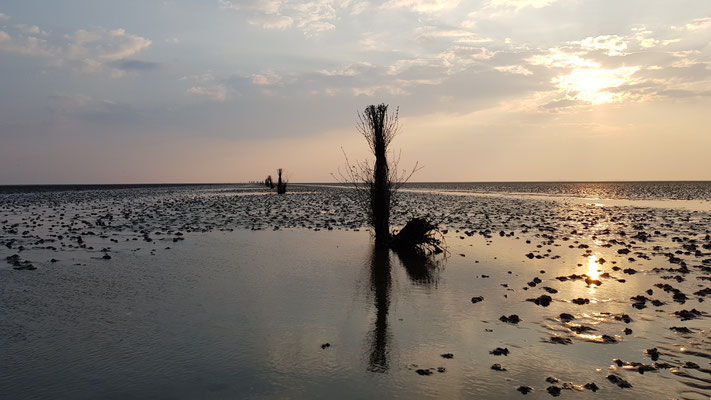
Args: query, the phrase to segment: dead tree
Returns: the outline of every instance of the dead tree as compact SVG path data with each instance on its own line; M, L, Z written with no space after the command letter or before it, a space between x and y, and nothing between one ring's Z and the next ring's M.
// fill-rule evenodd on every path
M419 169L417 163L411 171L398 170L399 155L390 162L388 150L390 144L399 131L398 114L398 109L393 113L388 114L388 105L384 104L366 106L364 113L358 113L357 129L365 138L375 158L374 163L366 160L352 165L344 150L346 165L345 171L339 170L339 178L332 174L336 180L353 187L356 202L363 207L368 217L368 221L374 231L375 243L376 247L387 247L391 239L389 228L390 220L390 210L396 198L397 190Z
M374 230L376 247L387 245L389 241L389 236L391 189L389 179L389 167L387 159L387 149L398 130L398 111L388 116L387 110L388 106L384 104L367 106L363 113L358 114L359 120L356 126L358 130L366 139L375 157L375 161L373 169L373 179L370 189L370 211L371 223Z
M283 170L284 169L280 168L276 171L278 172L277 193L280 194L284 194L286 193L287 181L284 179L282 179Z
M275 188L274 187L273 181L271 175L269 175L265 180L265 186L270 188L271 189Z

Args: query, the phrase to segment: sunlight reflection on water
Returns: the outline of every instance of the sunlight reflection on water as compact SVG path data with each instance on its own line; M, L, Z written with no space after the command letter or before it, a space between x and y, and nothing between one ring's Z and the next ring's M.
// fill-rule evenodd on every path
M591 280L599 280L599 273L597 260L598 260L596 255L592 255L588 257L588 275ZM590 283L589 286L590 290L590 294L594 294L595 290L594 289L598 286L594 283Z

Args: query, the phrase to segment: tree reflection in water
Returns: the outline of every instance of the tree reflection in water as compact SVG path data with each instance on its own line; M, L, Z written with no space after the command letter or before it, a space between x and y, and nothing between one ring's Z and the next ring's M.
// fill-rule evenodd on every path
M378 246L372 250L370 269L370 281L375 303L376 316L374 329L371 333L371 347L368 371L383 373L388 371L388 348L387 344L389 336L387 319L389 311L390 302L391 280L390 249L382 248Z
M388 356L390 352L388 345L390 334L388 328L388 317L391 298L392 283L390 250L386 248L378 248L374 246L371 254L370 265L370 288L373 295L376 315L373 329L370 333L370 352L368 370L372 372L381 373L387 372L389 368ZM418 252L400 252L395 253L407 272L408 277L413 284L436 287L440 263L432 257Z
M400 250L395 253L406 271L409 279L415 284L428 287L436 287L438 281L441 262L447 258L438 259L433 255L427 254L421 251L406 251Z

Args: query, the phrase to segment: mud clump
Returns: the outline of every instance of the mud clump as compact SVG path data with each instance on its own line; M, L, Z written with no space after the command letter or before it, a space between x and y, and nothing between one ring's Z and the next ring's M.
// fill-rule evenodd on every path
M650 356L650 357L653 361L657 361L659 358L659 353L657 348L653 348L645 350L645 353Z
M509 316L508 317L504 315L499 318L500 321L503 322L513 324L518 324L521 320L519 316L515 314L513 314Z
M582 334L590 331L594 331L597 329L583 325L578 325L576 326L570 326L569 329L577 334Z
M704 315L703 314L703 313L695 309L691 309L693 310L682 310L674 312L674 315L681 319L683 321L685 321L699 318Z
M419 375L424 376L428 376L432 375L432 371L428 369L417 369L415 372Z
M621 388L631 388L632 386L629 382L618 376L613 374L611 374L606 377L610 382L616 385Z
M561 392L561 388L557 386L549 386L547 389L547 391L550 395L555 397L560 396Z
M517 392L518 391L524 395L525 395L533 391L533 388L529 386L520 386L517 388Z
M625 314L614 315L614 319L618 321L622 321L627 324L631 323L632 321L631 317L629 315Z
M568 322L573 320L576 318L572 315L567 313L561 313L559 316L560 320L563 322Z
M558 336L552 336L551 338L550 336L549 342L555 344L564 344L562 345L572 344L573 342L571 339Z
M552 300L551 296L546 295L542 295L537 298L526 299L528 300L525 301L532 302L537 305L543 306L544 307L548 307L551 303Z
M693 332L693 330L692 330L687 327L671 327L670 330L672 330L677 333L684 334L692 334Z
M500 355L507 356L511 352L507 349L509 348L503 348L497 347L497 348L489 352L491 354L497 356L502 356Z
M601 339L603 344L610 344L617 343L617 339L615 337L607 335L602 335Z

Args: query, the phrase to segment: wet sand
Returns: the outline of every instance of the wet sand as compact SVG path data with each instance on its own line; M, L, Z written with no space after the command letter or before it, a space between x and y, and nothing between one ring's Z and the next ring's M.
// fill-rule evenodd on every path
M678 208L618 207L538 198L452 195L444 193L405 192L400 196L401 207L431 216L442 224L450 254L428 261L374 253L362 214L341 188L303 187L286 196L275 196L251 185L4 194L0 198L0 278L3 282L0 344L5 360L0 367L0 398L190 398L351 397L548 398L555 395L580 398L707 398L711 395L711 340L709 336L711 285L711 213ZM410 215L396 214L394 224L400 224Z

